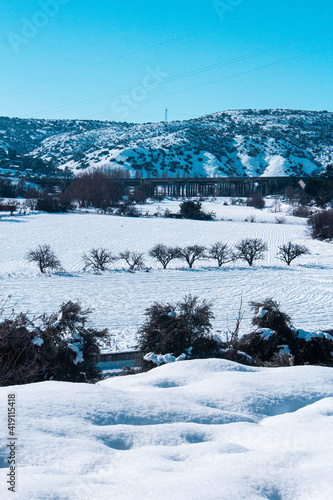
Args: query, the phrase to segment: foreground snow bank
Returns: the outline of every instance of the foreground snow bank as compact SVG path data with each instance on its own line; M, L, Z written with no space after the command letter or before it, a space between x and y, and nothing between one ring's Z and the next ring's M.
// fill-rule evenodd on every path
M187 361L165 365L143 374L109 379L95 385L48 382L9 388L17 394L18 418L18 446L19 466L17 499L116 499L230 499L327 499L333 497L332 475L333 453L331 444L333 436L333 372L330 368L306 366L283 368L253 368L222 360L211 359ZM1 442L1 498L13 498L6 490L7 455L5 434ZM8 388L0 388L2 433L6 430L5 412Z

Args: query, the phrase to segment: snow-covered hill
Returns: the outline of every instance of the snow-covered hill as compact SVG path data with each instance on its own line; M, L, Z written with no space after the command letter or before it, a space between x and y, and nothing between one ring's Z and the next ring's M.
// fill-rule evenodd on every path
M234 176L266 176L303 175L321 172L333 158L333 113L328 112L280 110L241 110L222 112L196 119L166 123L133 124L109 122L73 120L44 120L0 118L0 157L5 158L9 147L19 154L41 159L62 169L68 168L76 173L88 168L105 167L121 167L129 170L131 176Z

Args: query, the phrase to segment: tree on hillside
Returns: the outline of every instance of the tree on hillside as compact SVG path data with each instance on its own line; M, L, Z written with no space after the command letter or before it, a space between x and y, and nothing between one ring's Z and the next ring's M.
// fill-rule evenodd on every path
M277 255L279 259L283 261L289 266L293 260L302 255L310 254L310 253L309 249L305 246L297 244L293 244L293 243L289 241L289 242L278 247L279 249L278 253Z
M215 244L211 245L211 246L208 250L208 255L207 253L208 258L213 259L217 261L219 267L221 267L225 264L231 262L235 260L235 256L233 252L228 247L228 245L221 242L216 242Z
M96 272L103 272L107 270L109 264L117 260L117 257L113 256L111 252L104 248L100 248L98 249L92 249L89 254L83 254L84 270L91 268Z
M253 265L254 261L258 260L262 260L264 257L264 252L268 250L267 244L260 239L257 238L253 239L244 239L235 246L238 251L237 258L244 260L251 266Z
M45 244L46 245L39 245L35 250L31 250L28 252L26 257L29 262L35 262L38 266L40 271L44 274L48 270L52 271L61 269L61 265L60 262L53 251L49 245Z
M315 201L318 206L323 207L332 202L333 198L333 165L328 164L325 171L321 174L313 177L309 177L306 182L305 192L307 196Z
M125 261L129 267L129 271L132 272L136 270L140 270L144 269L144 265L143 254L141 253L126 251L122 252L121 251L119 258Z
M164 269L166 269L169 263L173 260L179 257L179 250L181 250L177 247L166 247L166 246L162 244L158 244L151 249L149 253L150 256L159 261L162 265Z
M179 248L178 251L178 258L179 258L186 261L190 269L191 268L192 268L195 261L204 259L206 256L205 257L205 252L206 248L203 246L195 245L191 245L193 246L188 246L183 248Z

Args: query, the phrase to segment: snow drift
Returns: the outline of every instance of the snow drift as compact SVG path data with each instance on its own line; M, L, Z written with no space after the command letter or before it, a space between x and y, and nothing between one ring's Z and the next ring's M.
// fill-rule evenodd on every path
M252 368L221 360L212 359L180 362L162 366L144 374L110 379L95 385L48 382L12 388L17 394L18 416L18 444L19 466L17 500L50 499L178 499L198 500L204 499L327 499L333 496L332 474L333 396L332 369L308 366L284 368ZM6 490L7 463L5 411L1 411L1 498L12 498ZM1 408L6 408L8 388L0 389Z

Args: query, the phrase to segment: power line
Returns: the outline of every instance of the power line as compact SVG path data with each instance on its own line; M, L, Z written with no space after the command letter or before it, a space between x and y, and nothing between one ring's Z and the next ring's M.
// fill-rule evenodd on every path
M316 50L307 52L288 58L272 63L267 64L253 69L249 70L233 75L228 76L223 78L212 81L185 89L161 96L149 99L144 102L149 102L158 99L160 99L171 96L191 90L197 89L209 85L233 78L239 76L251 73L269 67L296 59L305 55L311 54L317 51Z
M172 82L185 78L191 77L204 72L213 70L223 66L232 64L261 55L266 54L277 49L288 46L326 34L332 32L333 30L331 29L322 31L303 37L263 49L227 60L183 73L174 76L166 79L159 83L159 85L163 85ZM70 104L43 109L30 115L29 117L37 116L41 113L52 113L57 111L73 109L105 100L122 96L123 94L131 92L137 89L137 86L118 91L109 93L75 102ZM145 89L150 90L149 85Z
M316 50L307 52L288 58L272 63L271 63L255 68L232 75L208 82L198 85L177 91L167 94L145 100L145 103L150 102L155 100L164 99L167 97L173 96L181 93L200 88L217 83L230 79L252 73L259 70L263 69L294 60L300 57L316 52ZM98 116L110 110L105 110L105 111L93 115L89 115L87 118Z
M166 45L191 37L196 34L211 31L222 24L219 22L208 27L193 31L193 32L176 37L130 52L108 59L86 66L85 66L47 78L9 89L0 92L0 95L2 95L19 90L27 88L68 76L72 75L79 72L88 70L126 58L135 55ZM268 10L285 3L289 3L294 0L283 0L272 5L256 11L253 14ZM236 20L241 19L248 16L244 15L245 16L239 16Z

